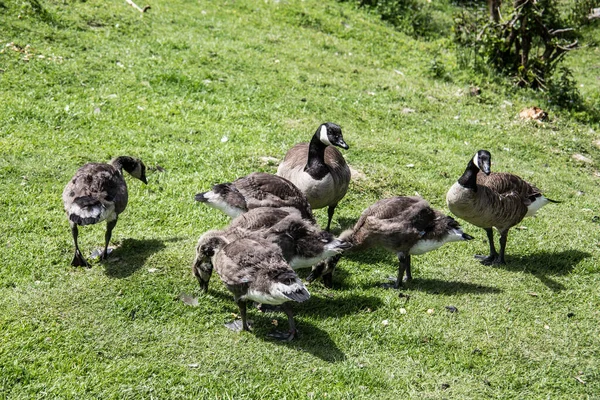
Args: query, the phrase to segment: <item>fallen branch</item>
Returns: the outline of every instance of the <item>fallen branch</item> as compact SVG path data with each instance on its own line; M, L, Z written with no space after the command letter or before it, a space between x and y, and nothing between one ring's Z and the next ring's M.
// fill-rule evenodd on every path
M141 8L137 5L131 0L125 0L126 2L137 10L142 13L144 13L151 8L149 5L147 5L142 8Z

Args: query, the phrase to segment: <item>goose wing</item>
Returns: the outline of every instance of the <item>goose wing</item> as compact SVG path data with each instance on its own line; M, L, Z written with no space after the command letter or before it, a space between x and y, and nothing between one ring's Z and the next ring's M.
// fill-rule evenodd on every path
M383 245L384 247L395 248L414 243L433 227L436 215L425 200L417 197L395 197L382 200L369 207L361 216L354 228L355 239L358 244L365 243L372 245Z
M234 186L244 195L248 208L249 209L261 207L293 207L298 209L304 218L308 218L314 220L310 206L303 193L292 183L286 179L272 174L256 172L248 175L233 182Z

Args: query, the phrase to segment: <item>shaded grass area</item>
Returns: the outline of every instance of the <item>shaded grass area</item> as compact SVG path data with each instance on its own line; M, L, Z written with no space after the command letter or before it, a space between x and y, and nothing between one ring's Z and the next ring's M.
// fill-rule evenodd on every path
M513 93L457 69L445 38L422 43L382 25L378 17L336 2L159 2L143 17L125 3L30 1L0 4L0 102L0 210L0 398L103 398L325 398L490 398L594 397L599 391L598 200L598 126L584 125L559 112L543 125L516 120L519 109L537 103L536 93ZM414 282L399 294L380 287L398 268L395 256L378 251L349 256L339 263L332 291L317 283L310 286L312 300L295 306L301 337L296 343L278 344L264 339L269 330L286 323L284 315L249 311L256 330L249 334L234 334L222 326L238 311L225 287L214 277L208 295L198 297L198 307L188 307L179 300L181 293L200 295L189 269L197 238L206 230L225 226L227 217L193 203L193 194L215 183L229 181L253 171L275 172L276 166L260 159L265 156L281 158L294 143L307 140L322 121L339 122L350 147L345 158L366 177L354 180L334 219L334 232L350 227L363 209L384 196L419 193L436 207L445 210L445 193L478 148L491 150L494 170L518 173L563 203L548 206L509 234L506 266L484 267L471 257L488 250L483 230L463 224L476 241L448 246L413 259ZM129 179L130 203L113 232L114 251L109 260L87 269L71 268L72 244L59 193L80 164L126 154L141 157L150 168L147 187ZM586 96L599 96L592 65L597 47L589 47L568 58ZM103 244L104 225L82 228L79 242L86 255ZM434 80L427 71L433 57L442 57L453 80ZM481 96L468 96L470 83L481 85ZM574 152L591 157L591 164L572 160ZM317 218L324 224L327 212L317 209ZM598 42L598 29L587 33ZM445 307L452 305L460 311L451 314Z

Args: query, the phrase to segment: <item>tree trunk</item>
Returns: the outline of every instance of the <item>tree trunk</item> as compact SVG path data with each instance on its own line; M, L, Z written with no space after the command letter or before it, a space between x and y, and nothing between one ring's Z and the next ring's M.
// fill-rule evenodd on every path
M503 0L488 0L488 5L490 14L490 18L493 22L498 23L500 19L500 14L499 9L501 5L502 1Z

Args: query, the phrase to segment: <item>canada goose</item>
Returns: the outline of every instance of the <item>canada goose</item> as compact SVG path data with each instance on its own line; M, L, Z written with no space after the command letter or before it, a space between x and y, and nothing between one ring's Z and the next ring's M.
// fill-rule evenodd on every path
M212 265L210 260L213 255L211 250L216 236L228 242L245 237L257 237L276 245L280 250L284 258L293 269L305 268L313 266L322 260L339 254L350 247L350 243L337 239L330 233L322 230L315 225L306 220L302 219L298 210L290 207L284 208L269 208L264 207L251 210L234 219L226 229L219 231L209 231L202 235L196 247L196 256L192 266L192 270L198 281L202 291L206 293L212 270Z
M436 249L449 242L471 240L471 236L463 232L457 221L430 207L427 201L419 197L405 197L401 196L381 200L372 205L363 212L353 228L345 231L340 235L340 239L348 241L353 245L350 251L379 247L385 248L396 253L399 261L398 277L392 287L397 288L405 281L412 280L411 267L411 255L419 255ZM315 267L307 280L311 281L321 275L330 274L338 261L339 255Z
M499 264L505 264L505 252L508 230L517 224L525 217L532 216L542 207L550 202L555 203L559 202L544 197L538 189L516 175L505 173L491 173L491 153L486 150L479 150L468 163L465 172L449 190L446 197L448 207L454 215L474 225L482 228L486 231L490 248L490 256L476 256L484 265ZM493 226L500 232L500 254L496 251L493 238ZM478 174L480 170L485 174Z
M112 232L117 223L118 215L125 210L128 200L127 185L122 173L123 169L136 178L147 184L145 172L146 168L141 160L126 156L121 156L112 160L110 164L98 163L88 163L81 167L66 186L62 195L64 206L68 217L75 246L75 252L71 265L76 266L90 266L79 251L78 242L78 225L83 226L97 223L106 220L107 226L105 237L105 247L99 258L104 260L108 254L108 247Z
M350 182L351 174L349 167L339 150L331 146L336 146L345 149L349 148L343 138L340 126L329 122L320 125L313 136L310 143L300 143L291 148L278 168L277 175L288 179L298 187L306 196L312 208L317 209L328 207L328 221L326 231L330 230L331 221L338 202L345 196Z
M250 331L246 316L246 302L250 300L263 304L280 305L288 317L289 329L288 333L278 332L269 336L277 339L289 341L293 339L297 333L292 311L287 302L291 301L302 302L309 299L310 294L293 269L287 264L278 248L269 242L256 238L242 238L231 241L215 236L212 241L212 262L217 273L226 286L234 295L234 300L239 308L241 319L241 327L238 320L226 325L230 329L237 331L241 330Z
M272 174L256 172L240 178L230 183L225 183L214 185L211 191L196 194L195 199L221 211L233 218L249 210L260 207L293 207L299 210L303 218L315 221L309 204L303 193L292 183L288 180Z

